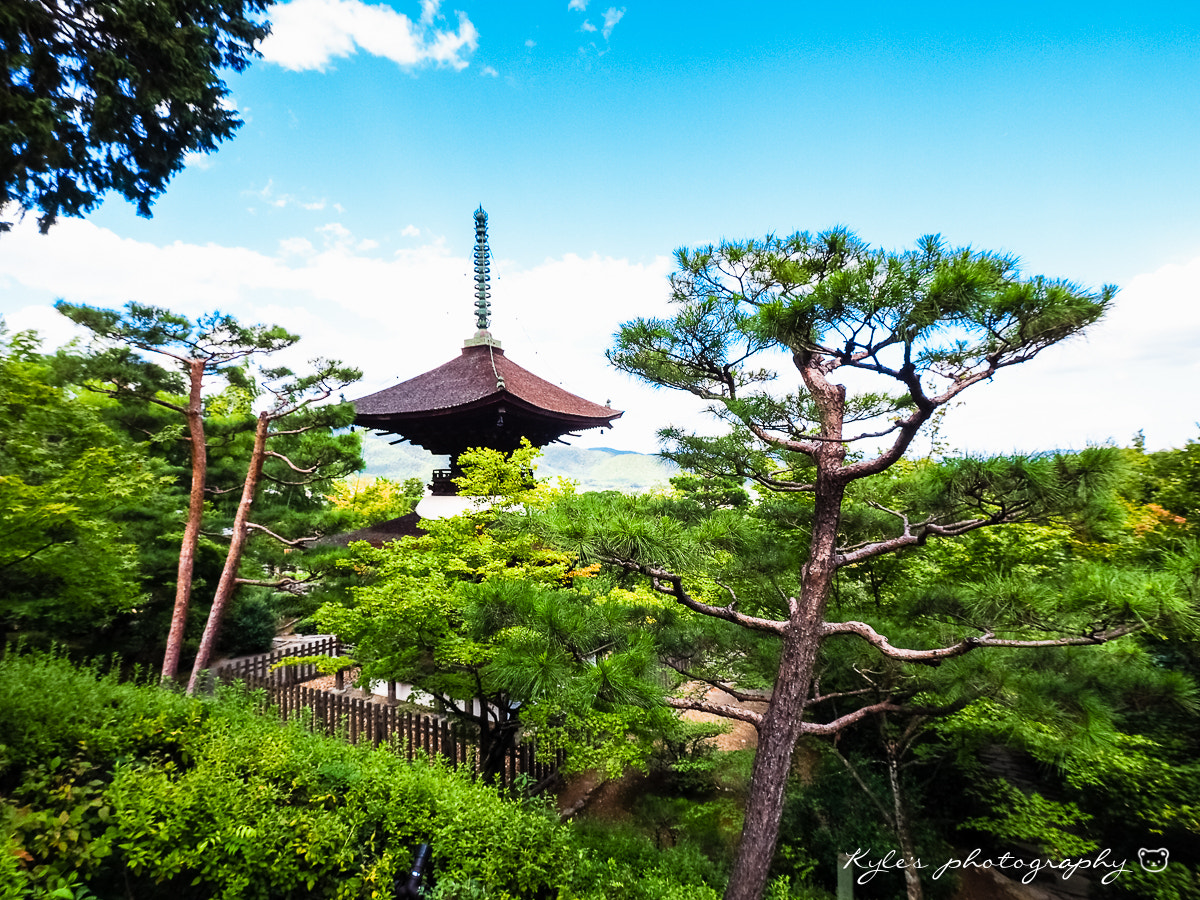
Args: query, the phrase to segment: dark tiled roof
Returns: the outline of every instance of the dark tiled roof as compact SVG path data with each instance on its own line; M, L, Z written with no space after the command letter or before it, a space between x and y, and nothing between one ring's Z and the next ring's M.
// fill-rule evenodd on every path
M403 516L375 524L355 531L326 537L317 543L321 545L347 546L353 541L365 541L377 548L388 542L394 541L406 536L421 536L427 532L420 526L421 518L416 512L411 512Z
M402 416L476 406L489 398L507 394L534 407L566 417L597 420L597 424L607 424L622 412L584 399L542 379L508 359L500 348L479 345L464 348L460 356L432 370L394 386L354 401L359 416ZM504 388L497 386L497 372L503 378Z

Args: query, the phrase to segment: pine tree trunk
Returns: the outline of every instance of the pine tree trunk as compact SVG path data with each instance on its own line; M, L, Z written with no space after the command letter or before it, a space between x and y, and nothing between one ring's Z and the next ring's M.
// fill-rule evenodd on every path
M206 482L207 450L204 426L201 390L205 364L204 360L191 360L189 364L190 386L186 415L191 445L191 458L192 468L189 510L181 545L177 574L177 589L162 670L162 681L167 684L175 679L185 636L196 552L202 520Z
M840 473L845 454L841 439L845 405L845 386L830 384L819 370L808 366L801 352L795 358L810 394L821 412L821 433L828 438L815 453L817 472L814 494L814 517L808 558L801 572L801 595L791 606L776 683L760 730L740 844L723 900L761 900L776 847L793 752L801 732L802 714L811 688L816 659L821 646L825 611L836 571L837 535L845 486Z
M263 412L258 417L252 454L241 497L233 525L230 545L188 685L187 691L190 695L196 688L198 676L208 665L225 610L237 586L237 574L248 531L248 517L253 504L265 457L265 444L271 419L269 413Z
M802 713L811 687L816 659L820 648L825 610L835 571L836 536L844 487L839 483L819 476L812 544L804 570L801 597L792 611L785 635L777 680L761 727L747 801L741 841L724 898L728 900L759 900L763 895L776 846L793 752L801 732Z
M487 705L481 697L482 718L485 724L480 733L480 777L486 783L496 783L499 775L499 781L502 786L506 759L516 749L516 739L519 729L517 717L504 707L501 701L497 701L498 719L495 724L487 724Z
M810 688L818 641L809 631L794 627L785 640L779 675L760 732L758 748L755 756L740 845L724 900L758 900L763 894L774 854L794 748L799 737L803 704Z

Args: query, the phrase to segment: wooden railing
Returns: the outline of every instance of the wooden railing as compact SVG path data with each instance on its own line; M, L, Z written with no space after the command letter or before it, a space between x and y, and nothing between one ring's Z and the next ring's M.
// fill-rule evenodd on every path
M301 683L320 674L311 665L282 667L272 672L269 667L290 656L337 655L347 649L332 637L215 668L214 676L225 682L239 681L265 692L269 708L274 710L285 720L300 718L314 731L341 736L353 743L389 744L411 761L418 755L439 756L456 766L464 766L474 773L479 771L479 742L476 734L442 716L401 710L393 705L340 693L311 688ZM536 760L532 742L520 743L507 755L496 782L510 788L521 775L528 779L530 792L538 793L554 781L562 756L561 751L551 763Z
M335 636L323 636L265 654L219 663L213 667L212 674L224 682L241 681L269 682L273 685L283 686L303 683L317 677L321 674L314 664L274 667L287 658L325 655L335 657L351 651ZM267 687L266 683L257 686Z

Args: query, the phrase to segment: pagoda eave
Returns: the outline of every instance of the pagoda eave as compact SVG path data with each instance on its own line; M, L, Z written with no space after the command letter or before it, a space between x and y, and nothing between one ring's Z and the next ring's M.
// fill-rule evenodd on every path
M475 402L440 409L397 413L361 414L355 417L355 424L377 430L396 434L435 454L456 456L470 447L487 446L508 452L519 447L522 438L526 438L535 446L545 446L569 432L611 427L612 421L623 414L619 409L604 417L588 417L566 414L537 407L505 391L501 391Z

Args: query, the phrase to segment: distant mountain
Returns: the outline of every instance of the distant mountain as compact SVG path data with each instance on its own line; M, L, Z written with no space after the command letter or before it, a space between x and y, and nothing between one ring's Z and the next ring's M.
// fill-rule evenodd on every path
M659 487L669 487L669 481L678 471L676 466L656 455L616 450L607 448L581 449L565 445L551 445L545 449L538 471L540 477L562 477L578 482L582 490L646 491Z
M669 479L678 472L675 466L655 455L605 448L583 449L565 445L552 445L546 448L538 468L538 478L551 479L560 476L578 483L581 490L592 491L613 490L639 492L669 486ZM435 457L424 450L407 443L390 444L388 439L368 432L363 434L363 450L367 465L365 474L402 481L414 477L429 483L435 466L446 466L446 457Z

